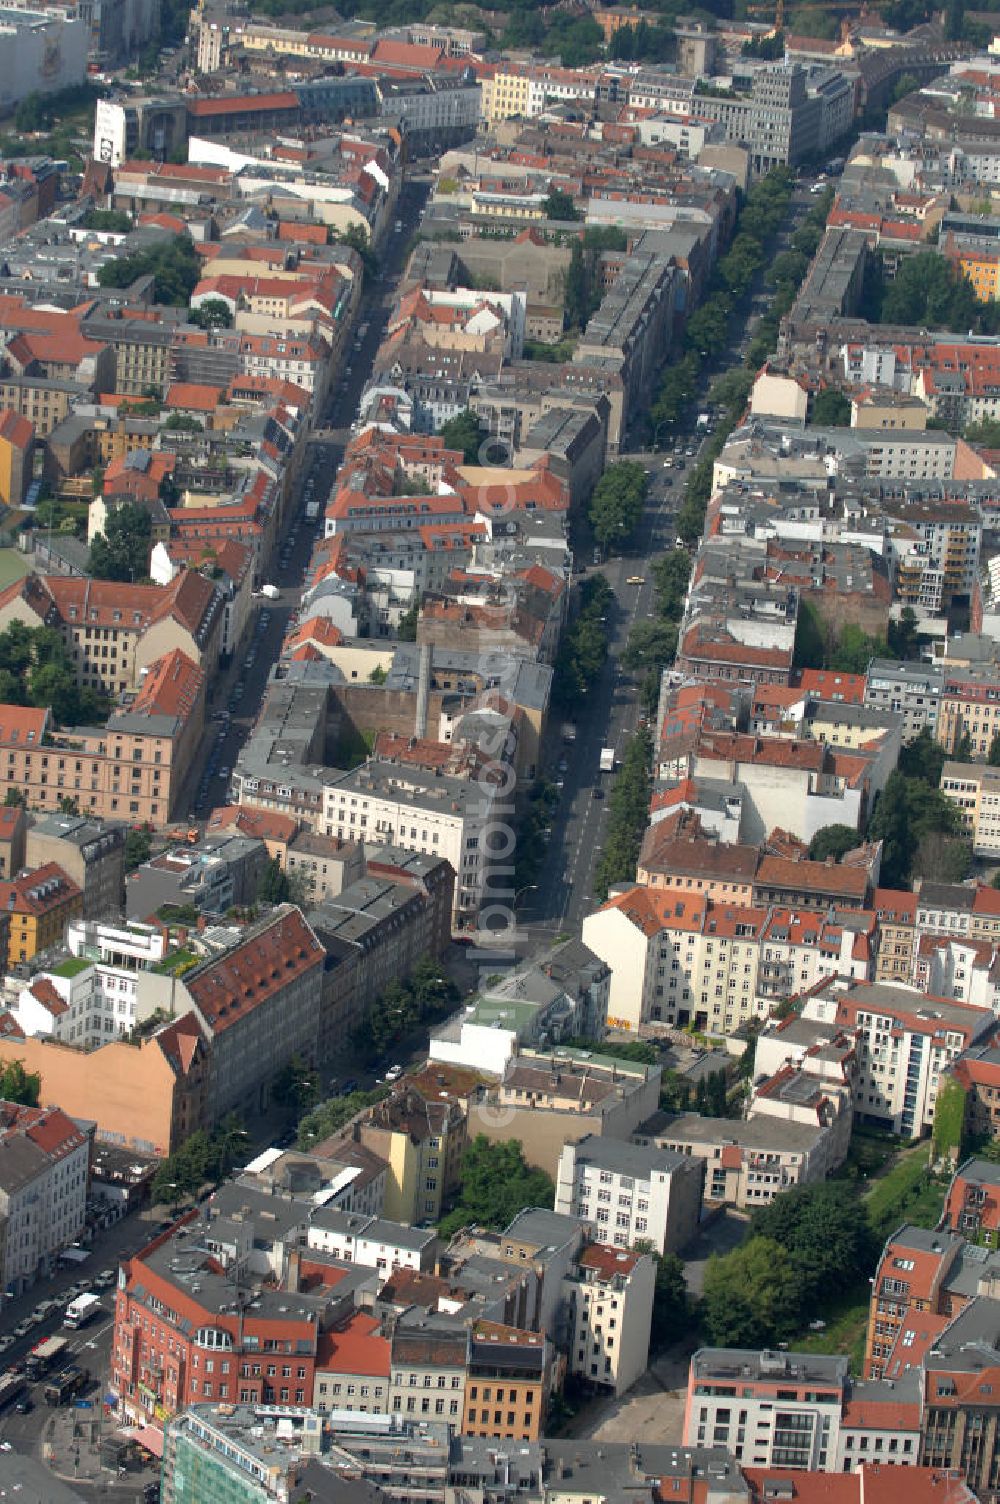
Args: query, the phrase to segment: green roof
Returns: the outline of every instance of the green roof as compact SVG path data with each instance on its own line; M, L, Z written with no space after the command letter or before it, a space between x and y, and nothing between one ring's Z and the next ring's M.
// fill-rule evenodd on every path
M69 978L75 977L92 965L91 961L83 957L69 956L57 965L50 968L52 974L60 977Z
M201 958L188 948L183 948L169 954L151 968L155 973L167 975L175 975L197 963Z

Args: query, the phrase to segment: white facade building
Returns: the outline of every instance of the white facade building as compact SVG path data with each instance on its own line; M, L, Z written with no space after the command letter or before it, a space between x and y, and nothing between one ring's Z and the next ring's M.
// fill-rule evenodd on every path
M647 1241L660 1254L682 1249L697 1233L702 1201L704 1162L692 1157L588 1134L578 1142L565 1144L559 1162L554 1211L586 1221L597 1238L616 1247L632 1247Z
M0 1214L6 1223L3 1263L4 1294L8 1299L21 1293L36 1278L50 1274L59 1251L73 1242L81 1233L85 1221L91 1137L58 1108L28 1108L6 1103L0 1109Z

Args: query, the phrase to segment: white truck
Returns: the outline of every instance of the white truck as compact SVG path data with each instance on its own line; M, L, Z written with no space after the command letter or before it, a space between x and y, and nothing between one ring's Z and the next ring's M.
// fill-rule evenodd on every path
M101 1308L100 1295L91 1292L82 1294L70 1302L65 1311L62 1325L67 1328L74 1329L81 1327L97 1314Z
M700 412L696 421L696 426L699 432L705 432L709 431L711 420L709 412Z
M306 521L315 521L319 515L319 501L316 499L311 499L306 502L304 510L304 514Z
M278 587L273 584L265 583L260 588L260 594L266 598L272 600L278 599L280 592Z
M600 754L600 770L602 773L607 772L613 772L615 767L615 753L613 748L602 748Z

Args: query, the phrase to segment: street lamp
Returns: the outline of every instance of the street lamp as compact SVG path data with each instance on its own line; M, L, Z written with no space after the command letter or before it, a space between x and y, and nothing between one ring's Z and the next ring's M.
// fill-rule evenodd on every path
M518 901L521 895L531 890L538 891L538 885L534 883L525 885L516 891L513 900L512 908L516 911Z

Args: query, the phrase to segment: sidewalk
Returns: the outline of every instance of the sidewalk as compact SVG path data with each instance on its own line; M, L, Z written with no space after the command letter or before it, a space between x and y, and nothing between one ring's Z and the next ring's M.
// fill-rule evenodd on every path
M40 1449L41 1458L54 1474L68 1484L78 1483L110 1489L140 1490L160 1477L160 1462L142 1463L130 1461L122 1471L114 1467L101 1466L100 1438L113 1436L120 1428L113 1414L101 1410L99 1393L93 1402L94 1408L87 1410L76 1408L72 1405L53 1409L43 1428Z

